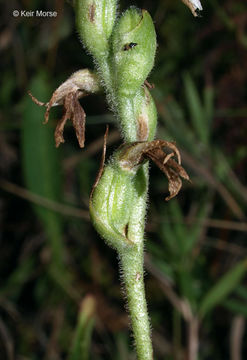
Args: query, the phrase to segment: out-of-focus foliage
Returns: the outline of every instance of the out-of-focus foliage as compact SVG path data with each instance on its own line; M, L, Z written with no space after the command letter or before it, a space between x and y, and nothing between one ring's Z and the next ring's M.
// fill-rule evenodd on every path
M87 116L85 149L81 150L69 124L65 130L65 144L56 150L52 134L56 122L61 116L61 108L53 109L48 125L42 125L44 110L33 103L26 93L29 89L39 100L47 102L55 88L76 70L93 66L91 59L84 51L75 30L73 9L69 1L57 0L46 2L40 0L2 1L0 34L1 76L0 101L0 141L1 197L0 202L1 242L0 265L1 276L0 295L0 356L4 359L102 359L125 360L135 359L128 335L128 318L124 309L115 253L104 245L88 221L88 203L90 191L99 167L105 127L110 122L109 146L118 147L119 137L113 119L102 95L87 97L81 100ZM165 203L167 180L152 166L150 176L149 211L147 219L146 248L146 287L153 332L155 359L187 359L189 331L195 323L200 329L193 336L198 335L200 360L215 359L233 359L233 349L237 341L244 360L247 354L246 327L236 336L236 316L245 324L247 315L246 265L247 201L246 175L247 91L247 2L239 0L203 0L203 18L194 18L181 1L169 0L146 1L135 0L136 5L149 11L155 22L158 44L155 67L148 80L156 85L152 91L159 113L159 138L175 141L181 151L183 165L193 181L185 184L179 197ZM57 11L57 17L13 16L13 10L32 10ZM134 2L122 1L120 11ZM88 309L94 303L92 313Z

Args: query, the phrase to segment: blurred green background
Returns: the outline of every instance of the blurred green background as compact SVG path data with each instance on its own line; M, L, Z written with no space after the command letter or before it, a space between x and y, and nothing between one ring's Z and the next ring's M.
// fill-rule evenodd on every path
M87 97L81 101L87 115L85 148L80 150L71 124L66 124L65 143L56 150L53 137L54 127L62 112L61 106L52 111L49 123L43 126L44 110L33 103L27 93L28 89L41 101L48 101L53 91L77 69L93 67L92 59L85 52L75 29L73 7L66 1L16 0L1 2L0 55L1 59L0 118L0 239L1 243L0 262L0 359L7 360L65 359L74 360L130 360L135 358L118 268L118 260L114 251L107 247L96 233L89 222L88 207L89 194L100 163L105 124L111 124L107 150L108 156L122 142L103 95ZM146 229L146 289L152 328L155 359L176 360L195 360L189 350L199 343L198 360L241 360L247 357L247 294L246 281L247 259L246 235L247 231L246 215L247 199L246 177L247 93L247 2L240 0L203 0L203 17L195 18L180 0L132 1L121 0L119 12L132 4L147 9L154 19L158 41L156 64L148 80L156 86L152 91L159 113L158 137L168 140L175 140L181 152L183 165L191 177L192 183L185 182L177 198L167 203L167 180L157 168L151 166L149 205ZM13 16L13 9L56 11L58 16L45 18Z

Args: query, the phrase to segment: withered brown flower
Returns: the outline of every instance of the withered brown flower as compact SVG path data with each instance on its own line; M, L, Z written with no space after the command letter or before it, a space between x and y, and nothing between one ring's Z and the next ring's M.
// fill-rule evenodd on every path
M119 158L121 167L126 170L131 170L142 163L147 159L152 160L168 178L168 187L170 195L166 199L167 201L176 196L180 190L182 186L182 182L181 177L189 181L189 177L187 173L181 165L181 160L180 153L174 142L170 142L163 140L156 140L149 142L136 142L129 144L124 144L121 148L121 152ZM164 148L168 149L172 152L166 152L163 150ZM177 158L177 161L174 160L175 154Z
M201 4L200 0L182 0L183 3L188 6L188 7L191 11L193 15L193 16L197 17L201 17L201 14L200 14L203 9Z
M100 91L99 81L96 75L87 69L80 70L75 73L55 90L49 102L45 103L39 101L29 92L28 92L32 99L37 105L46 107L45 118L44 124L48 123L50 111L53 106L63 105L64 110L62 118L59 120L54 133L56 148L62 143L64 143L63 133L66 122L70 119L75 130L79 145L82 149L84 147L85 135L85 121L86 115L79 101L79 99L90 94Z

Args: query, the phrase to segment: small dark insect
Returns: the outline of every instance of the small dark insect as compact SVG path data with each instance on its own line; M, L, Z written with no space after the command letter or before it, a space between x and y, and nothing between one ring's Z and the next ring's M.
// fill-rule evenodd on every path
M123 50L126 51L131 49L138 45L139 44L135 43L132 42L128 44L125 44Z

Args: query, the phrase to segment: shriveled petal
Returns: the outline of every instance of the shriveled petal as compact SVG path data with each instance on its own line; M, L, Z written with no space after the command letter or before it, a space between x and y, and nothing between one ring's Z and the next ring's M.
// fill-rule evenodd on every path
M174 142L170 142L163 140L154 140L150 142L145 141L135 142L128 144L123 144L120 158L121 166L126 169L131 169L144 161L145 155L149 152L160 150L160 154L162 154L163 159L165 154L162 150L162 148L166 148L170 150L174 151L173 155L176 154L179 164L181 163L181 159L179 151Z
M63 135L64 129L66 122L70 119L75 130L79 145L82 149L84 147L85 135L85 121L86 115L78 100L78 91L67 94L64 100L64 113L62 119L58 123L55 130L55 136L56 148L62 143L64 143L64 139Z
M190 180L188 175L184 168L179 164L172 159L169 159L169 161L167 163L168 166L173 168L179 175L181 177L187 180Z
M84 147L85 137L85 121L86 115L78 100L78 98L75 98L74 101L74 106L71 119L72 121L73 126L76 132L77 139L80 147L82 148Z
M203 10L200 0L182 0L183 3L188 6L194 16L196 17L200 16L200 11L202 11Z
M182 182L181 177L187 180L189 180L189 176L181 165L176 163L173 159L169 159L169 160L165 166L166 168L166 175L168 179L168 187L170 195L171 196L166 197L165 200L169 200L177 195L180 190L182 186Z
M57 125L55 129L54 135L56 147L59 147L60 144L65 142L63 135L64 129L64 127L66 123L70 116L69 111L65 109L63 117L59 120Z
M137 142L123 145L120 154L119 158L120 162L120 166L125 170L131 170L145 161L145 159L149 159L153 161L168 178L168 185L170 196L166 197L166 200L170 200L172 198L177 195L182 186L182 182L181 177L189 181L189 176L181 165L181 160L180 153L178 149L174 143L163 140L156 140L149 142ZM163 150L164 148L169 150L173 152L167 152ZM175 154L178 162L174 160Z
M98 92L101 90L99 80L97 75L87 69L83 69L76 72L55 90L49 102L45 103L38 100L29 92L28 92L33 101L38 105L47 107L46 108L44 125L48 122L51 108L58 105L63 105L64 109L63 115L57 125L54 133L56 146L57 148L62 143L64 143L64 136L63 138L64 127L69 118L72 122L80 147L83 148L85 139L85 122L86 114L80 104L79 99L92 93Z
M147 151L146 156L152 160L168 178L168 187L170 195L170 196L166 197L167 201L176 196L180 190L182 186L182 182L180 177L182 177L188 180L189 180L189 177L185 170L184 170L182 166L172 159L170 155L172 155L173 154L166 155L162 150L158 149L154 150L156 151Z
M168 179L168 188L170 195L165 198L166 201L168 201L172 198L176 196L180 190L182 186L182 181L177 172L168 166L165 166L164 168L164 172Z

